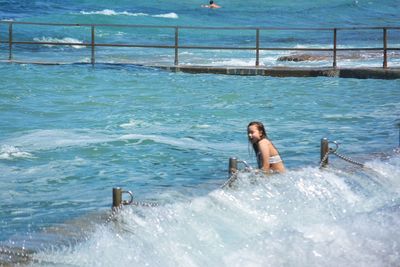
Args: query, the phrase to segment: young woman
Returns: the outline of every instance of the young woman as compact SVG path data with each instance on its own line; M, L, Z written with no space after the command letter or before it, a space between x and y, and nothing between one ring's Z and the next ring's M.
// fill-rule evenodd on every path
M267 173L273 172L277 172L281 173L285 171L285 168L282 160L280 157L279 153L273 144L268 138L264 127L261 122L253 121L255 122L250 122L247 128L248 137L249 141L252 145L257 158L258 166L260 169Z

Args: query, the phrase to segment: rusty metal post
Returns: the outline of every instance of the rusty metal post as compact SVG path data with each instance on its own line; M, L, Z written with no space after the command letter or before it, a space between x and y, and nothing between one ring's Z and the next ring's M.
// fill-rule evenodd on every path
M236 172L237 172L238 168L238 166L237 168L238 163L236 158L229 158L229 170L228 168L229 174L230 176Z
M324 167L328 164L328 160L329 146L329 142L327 138L322 138L321 141L320 154L320 158L321 166Z
M95 26L92 25L91 28L91 63L94 67L95 61Z
M258 27L256 30L256 61L255 63L256 67L259 67L259 51L260 35L260 31Z
M337 64L337 30L338 29L334 28L333 37L333 68L335 68L336 70Z
M175 57L174 64L175 66L179 64L178 54L179 38L179 28L177 27L175 27Z
M12 58L12 52L13 36L13 23L10 23L9 26L9 59L11 62Z
M383 28L383 68L387 69L387 28Z
M122 189L118 187L117 188L113 188L112 190L113 196L113 201L112 208L116 208L120 206L122 203Z

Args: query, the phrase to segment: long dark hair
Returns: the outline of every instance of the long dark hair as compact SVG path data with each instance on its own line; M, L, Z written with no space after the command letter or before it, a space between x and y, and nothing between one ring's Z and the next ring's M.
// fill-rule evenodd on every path
M251 126L254 126L254 124L261 133L261 139L265 138L268 139L267 133L263 124L264 123L262 123L258 121L253 121L248 124L247 129ZM253 143L255 144L252 144L254 150L256 154L259 152L257 143Z

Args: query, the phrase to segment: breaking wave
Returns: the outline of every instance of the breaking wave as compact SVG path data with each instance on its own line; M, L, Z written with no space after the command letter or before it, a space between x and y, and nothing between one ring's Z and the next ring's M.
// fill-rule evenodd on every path
M103 9L105 10L97 11L81 11L80 14L87 15L96 15L115 16L140 16L144 16L157 17L174 19L178 19L178 15L177 14L173 12L162 14L155 14L153 15L145 13L140 13L142 12L137 13L133 13L126 11L118 12L113 10L107 9Z

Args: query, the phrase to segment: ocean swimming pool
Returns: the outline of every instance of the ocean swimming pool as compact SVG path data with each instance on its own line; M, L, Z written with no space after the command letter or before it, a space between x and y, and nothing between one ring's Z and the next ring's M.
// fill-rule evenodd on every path
M24 249L30 266L367 266L397 266L399 261L400 178L400 156L395 150L399 146L400 80L364 80L329 77L307 78L283 78L174 73L133 65L73 65L47 66L1 63L0 68L0 220L0 264L26 262L17 255L17 249ZM123 23L169 25L259 26L313 27L394 25L398 20L398 3L390 1L317 1L300 3L248 1L245 9L240 1L218 2L224 7L218 12L199 9L200 3L192 0L178 5L173 1L152 1L134 4L130 1L119 1L118 5L100 0L67 4L62 1L20 2L0 1L0 18L22 21L85 23ZM220 186L228 179L228 158L236 157L255 166L255 159L247 143L246 126L252 119L264 122L289 171L283 175L265 178L253 173L241 172L233 188L221 190ZM320 141L324 137L340 142L339 152L367 165L363 170L332 155L328 170L319 171ZM156 202L159 206L152 208L127 206L110 221L113 186L133 191L136 200ZM42 47L36 50L18 51L17 56L46 59L55 52L64 60L81 60L90 55L86 49ZM182 60L205 59L213 64L250 64L247 59L230 57L229 53L215 55L182 54ZM62 31L39 32L33 37L42 40L71 38L76 36ZM117 55L105 50L98 53L110 60ZM23 38L37 31L28 27L21 32ZM296 46L294 39L281 38L279 42ZM125 33L116 31L112 37L126 38ZM367 44L372 46L381 40L366 39ZM0 50L0 56L8 56L4 44ZM202 41L198 36L191 36L188 41ZM0 28L1 40L8 29ZM3 253L5 247L13 250L11 254ZM348 61L349 66L358 66L356 61ZM160 58L168 62L173 58Z
M380 230L379 224L387 221L374 222L377 213L386 209L390 218L398 216L399 198L399 157L391 152L398 146L399 80L367 80L328 78L282 78L173 73L148 68L99 65L94 68L87 66L46 66L2 64L0 68L3 79L1 94L1 173L2 224L6 226L1 235L2 244L39 250L61 246L60 251L39 253L38 259L40 263L88 265L107 264L108 258L83 256L98 253L110 258L102 246L123 239L122 249L127 254L150 246L158 254L158 230L165 234L164 246L181 247L190 259L180 260L177 254L160 256L141 254L136 263L186 265L188 260L195 265L233 263L229 260L223 263L217 255L208 260L199 256L208 253L202 246L196 247L200 238L210 238L209 242L221 246L220 257L229 246L237 254L242 248L236 242L255 239L262 246L275 241L277 230L282 238L296 238L291 231L313 235L312 228L318 217L324 217L319 222L321 235L333 231L327 224L340 231L340 236L333 235L329 240L299 240L298 245L323 243L326 254L331 252L327 244L333 240L340 247L349 245L353 251L357 245L340 243L354 231L348 220L366 220L364 227L383 231L377 240L394 245L398 240L395 234L389 237L393 229ZM256 165L247 143L246 126L251 119L264 121L290 172L281 177L272 178L271 183L256 177L254 188L245 178L238 190L224 191L218 190L227 178L228 158L234 156ZM103 223L112 203L111 189L117 186L133 191L136 199L161 203L161 207L154 210L125 210L121 226ZM325 173L318 170L320 140L323 136L340 142L340 151L379 170L374 174L353 169L339 159L331 158L334 171ZM300 222L296 219L302 212L307 213L315 205L325 207ZM116 233L129 227L126 240ZM314 250L298 250L297 259ZM84 237L86 241L69 246L70 239L79 240ZM139 243L131 240L131 236L144 235ZM253 220L259 229L253 233L250 227ZM280 258L281 247L270 255ZM189 238L186 227L196 227ZM369 237L359 236L364 243L372 242ZM282 245L286 250L291 241L285 240ZM191 255L189 246L201 255ZM266 264L264 255L256 260ZM376 248L366 245L360 250ZM76 234L65 234L65 228ZM121 260L121 264L128 264L127 258ZM278 222L269 228L272 219ZM104 231L108 232L107 236L98 236ZM97 242L99 246L92 247L92 242ZM290 191L297 197L288 197ZM297 227L309 229L302 232ZM209 216L213 219L206 225Z

